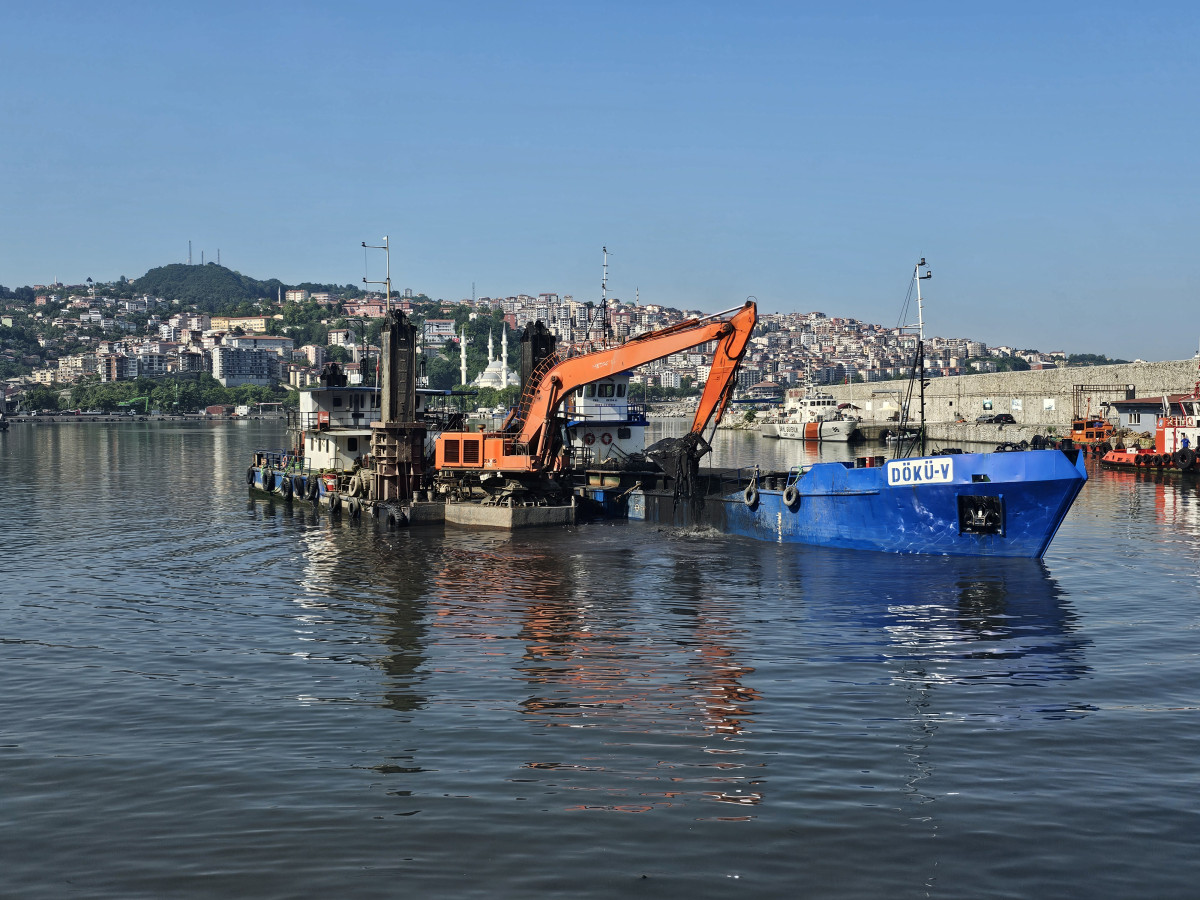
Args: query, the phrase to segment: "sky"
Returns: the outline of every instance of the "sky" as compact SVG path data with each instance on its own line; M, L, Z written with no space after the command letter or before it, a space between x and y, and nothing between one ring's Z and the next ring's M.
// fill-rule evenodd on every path
M155 266L205 258L259 279L345 284L384 279L384 254L360 247L390 239L393 286L444 299L551 292L599 301L603 246L609 249L609 296L712 312L756 298L762 312L814 311L896 325L917 259L925 256L935 276L923 284L927 333L1017 347L1153 360L1190 358L1200 342L1199 6L1188 3L1078 3L462 2L43 2L1 9L0 285L136 278Z

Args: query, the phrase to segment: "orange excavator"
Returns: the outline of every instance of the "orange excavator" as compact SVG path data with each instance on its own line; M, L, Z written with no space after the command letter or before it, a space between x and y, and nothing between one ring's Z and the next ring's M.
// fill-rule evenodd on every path
M435 466L443 483L473 473L478 476L501 475L530 487L540 479L554 479L567 465L567 456L556 420L561 403L578 387L712 341L718 341L711 368L690 428L691 447L707 448L701 433L715 416L718 421L732 395L736 372L749 344L749 339L757 318L756 303L748 300L743 307L696 319L630 339L622 345L562 358L552 354L536 369L522 393L520 404L499 432L466 432L444 433L436 440Z

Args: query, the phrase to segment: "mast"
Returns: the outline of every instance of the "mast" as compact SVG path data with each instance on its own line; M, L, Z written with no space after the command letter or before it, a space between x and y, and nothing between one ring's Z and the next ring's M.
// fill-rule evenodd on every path
M920 423L919 430L921 455L925 456L926 450L925 388L927 383L925 379L925 364L923 346L924 336L923 313L923 302L920 281L932 278L932 272L926 266L926 260L922 257L916 266L914 272L914 279L916 283L918 306L918 343L917 347L918 365L918 375L920 387ZM921 274L921 267L926 267L926 274Z
M391 291L390 264L390 249L388 236L386 234L383 238L383 245L385 252L386 291L385 296L385 311L390 313L391 309L390 297Z
M601 326L603 330L604 339L608 340L610 336L607 297L608 255L606 246L603 246L602 302L600 310Z

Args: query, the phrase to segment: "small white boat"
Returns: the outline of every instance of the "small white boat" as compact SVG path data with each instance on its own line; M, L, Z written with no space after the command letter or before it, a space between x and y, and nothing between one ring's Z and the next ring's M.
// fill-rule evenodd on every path
M776 436L782 439L806 440L836 442L848 442L853 439L858 426L858 419L844 414L838 407L837 401L832 395L818 390L811 385L806 388L792 388L785 391L784 417L775 424Z

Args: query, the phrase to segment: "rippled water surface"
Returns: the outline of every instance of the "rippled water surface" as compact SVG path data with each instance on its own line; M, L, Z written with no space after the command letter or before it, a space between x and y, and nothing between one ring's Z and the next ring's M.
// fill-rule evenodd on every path
M0 436L0 469L7 492L0 604L0 897L533 897L1194 897L1200 877L1200 630L1197 626L1200 499L1195 481L1096 473L1042 562L922 558L801 548L626 523L504 534L437 529L389 532L318 516L308 504L250 500L242 479L250 450L284 443L272 422L229 424L18 425ZM718 463L786 465L814 458L803 445L720 432Z

